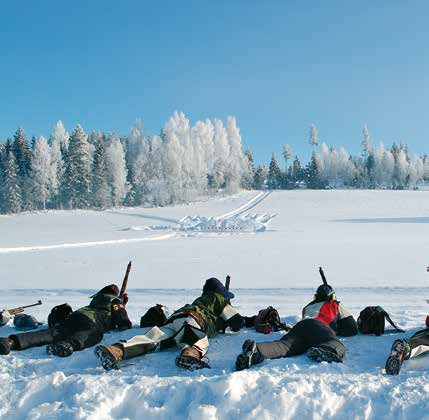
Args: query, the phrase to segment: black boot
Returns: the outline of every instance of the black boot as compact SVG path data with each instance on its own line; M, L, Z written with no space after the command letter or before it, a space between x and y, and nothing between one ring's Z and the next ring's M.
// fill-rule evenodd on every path
M319 347L313 347L308 350L307 354L309 358L318 362L322 362L325 361L329 363L334 362L341 363L342 361L336 353L326 349Z
M261 353L260 353L254 340L247 339L243 344L242 349L242 353L237 357L235 365L237 371L239 371L250 368L252 366L261 363L264 359Z
M175 362L176 366L192 371L195 370L207 368L211 368L208 362L208 359L203 357L200 351L192 347L188 347L183 349L180 355L176 358Z
M405 339L398 339L393 342L390 354L385 364L386 374L391 375L398 375L402 365L403 361L409 357L410 351L410 347L408 343Z
M66 341L62 341L48 345L46 349L47 353L47 354L51 355L52 354L61 357L68 357L72 355L74 351L72 344Z
M0 338L0 355L5 355L9 354L12 349L13 349L13 345L14 343L12 339L8 338Z

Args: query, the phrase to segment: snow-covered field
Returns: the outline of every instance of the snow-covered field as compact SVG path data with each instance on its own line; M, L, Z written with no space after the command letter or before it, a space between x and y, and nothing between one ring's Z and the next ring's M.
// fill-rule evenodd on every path
M271 193L243 192L237 195L184 206L150 209L124 209L101 212L82 211L0 216L0 275L3 292L0 297L0 307L9 307L42 299L45 304L30 311L44 321L51 307L67 301L75 308L85 305L91 292L107 283L120 282L127 262L133 259L128 310L136 325L142 313L155 303L162 303L174 309L198 296L203 280L212 275L222 278L230 272L236 297L235 304L243 314L250 315L269 304L277 307L285 322L294 323L319 282L317 267L322 265L338 296L356 317L365 306L381 304L409 335L423 324L428 309L429 289L428 275L429 191L287 191ZM306 356L268 361L250 371L234 372L233 365L244 339L271 340L279 336L243 331L213 338L208 355L213 369L186 373L174 365L175 349L137 359L122 371L106 373L99 367L90 348L65 360L47 356L43 347L0 357L0 416L7 418L190 418L194 419L289 418L390 418L429 419L429 356L424 356L407 362L398 378L381 374L392 340L404 334L344 338L348 354L343 364L312 364ZM184 221L222 220L215 229L183 228ZM106 334L104 340L107 344L143 331L136 328L127 332ZM246 229L222 229L227 226L235 226L253 218L263 222L264 230L248 224ZM13 326L0 328L1 335L11 334Z

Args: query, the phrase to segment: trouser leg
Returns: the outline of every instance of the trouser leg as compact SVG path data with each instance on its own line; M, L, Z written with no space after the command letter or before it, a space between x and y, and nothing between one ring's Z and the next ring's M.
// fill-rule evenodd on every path
M193 347L199 351L202 356L203 356L207 353L209 345L208 337L196 320L192 317L188 317L183 320L179 319L175 320L180 322L177 322L176 328L179 328L177 333L175 337L175 341L178 346L182 349L188 347Z
M34 347L46 345L52 343L54 338L54 329L43 329L41 330L35 331L18 334L13 334L8 337L14 341L13 350L22 350Z
M429 328L427 328L417 332L407 340L410 347L410 352L409 359L425 353L429 352Z
M308 348L312 347L316 347L324 349L336 354L339 360L343 359L345 355L345 347L341 341L337 337L333 330L327 325L319 321L315 320L304 320L307 321L306 326L307 331L306 334L306 341Z
M84 315L76 313L69 318L55 331L54 342L65 341L70 343L75 351L79 351L93 346L99 343L103 337L103 333L92 320Z
M306 351L305 341L302 335L302 332L300 326L301 321L293 327L289 333L284 336L279 340L269 342L257 343L257 348L264 358L265 359L272 359L285 357L289 357L302 354Z

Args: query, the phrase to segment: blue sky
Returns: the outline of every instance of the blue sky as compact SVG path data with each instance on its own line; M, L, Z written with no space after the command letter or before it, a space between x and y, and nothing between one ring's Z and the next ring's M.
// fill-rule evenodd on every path
M273 150L280 156L283 144L290 143L293 151L306 159L311 152L307 142L310 123L317 125L321 140L333 145L344 145L350 152L359 153L363 124L367 124L375 142L405 141L409 143L413 152L429 152L427 122L429 114L428 2L422 1L291 1L222 0L210 1L83 1L63 2L43 0L3 2L0 11L0 138L11 136L18 126L23 126L28 136L48 135L57 120L61 118L69 131L80 121L86 131L93 129L127 133L136 118L140 118L148 134L156 134L174 110L182 110L193 121L209 117L236 116L246 145L252 148L258 162L268 160Z

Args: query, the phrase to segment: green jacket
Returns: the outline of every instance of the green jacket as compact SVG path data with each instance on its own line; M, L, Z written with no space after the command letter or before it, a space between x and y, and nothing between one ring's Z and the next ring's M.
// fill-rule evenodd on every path
M113 308L113 304L119 304L120 302L118 296L109 294L104 294L98 293L94 295L89 305L79 309L76 311L83 314L93 321L101 331L105 332L115 328L117 323L113 321L112 316Z
M195 311L204 321L208 337L214 337L218 332L217 322L225 307L230 303L222 295L214 292L208 292L199 297L191 304L186 305L173 313L172 318L184 312Z

